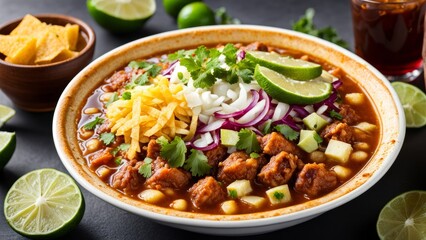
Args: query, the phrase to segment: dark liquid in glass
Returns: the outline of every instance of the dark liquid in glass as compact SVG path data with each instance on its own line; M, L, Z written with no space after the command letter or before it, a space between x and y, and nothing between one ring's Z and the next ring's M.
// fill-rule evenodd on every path
M355 41L355 50L358 55L374 66L385 75L390 75L394 76L406 74L422 67L422 49L424 25L424 17L426 6L426 0L412 1L394 1L375 1L368 1L352 0L352 11ZM377 2L387 2L387 4L382 4Z

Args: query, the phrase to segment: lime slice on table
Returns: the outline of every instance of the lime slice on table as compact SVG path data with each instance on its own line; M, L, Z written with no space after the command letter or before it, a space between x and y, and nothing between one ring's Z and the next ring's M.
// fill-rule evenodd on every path
M5 123L12 118L15 114L15 110L9 107L4 105L0 105L0 127L2 127L4 123Z
M418 240L425 239L426 235L426 191L409 191L398 196L388 202L380 212L377 223L377 232L381 240Z
M288 57L284 57L276 53L271 52L255 51L246 51L246 57L256 63L262 66L269 68L278 72L290 78L297 80L310 80L319 77L322 73L322 66L318 64L306 61L300 59L296 59Z
M4 166L8 163L14 152L16 147L16 137L15 132L6 132L0 131L0 170L4 168Z
M65 234L72 229L79 223L83 216L85 207L83 195L81 194L80 190L72 178L66 174L54 169L40 169L28 173L18 179L9 190L6 196L4 204L4 213L7 221L11 228L20 234L32 238L37 238L41 239L56 238Z
M142 27L145 23L156 11L156 5L155 0L87 0L87 8L90 14L98 24L114 33L126 33L134 31Z
M416 127L421 127L426 125L426 94L420 89L413 85L407 83L401 82L392 82L391 84L395 90L402 104L404 110L406 121L406 126L415 128Z
M300 81L289 78L275 71L268 68L257 65L256 66L254 74L254 78L267 94L278 101L291 104L311 104L319 102L327 98L331 94L332 86L328 80L320 76L320 77L307 81Z

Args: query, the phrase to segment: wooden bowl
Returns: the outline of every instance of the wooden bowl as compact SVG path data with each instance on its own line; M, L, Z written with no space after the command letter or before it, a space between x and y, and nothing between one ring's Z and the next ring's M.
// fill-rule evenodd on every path
M0 88L11 100L17 107L27 111L38 112L52 111L55 107L60 95L70 80L92 60L94 52L96 39L93 29L87 24L80 20L70 16L55 14L43 14L34 16L44 23L64 26L69 23L79 25L80 31L80 36L78 44L80 49L79 54L75 57L62 61L54 63L39 65L23 65L15 64L4 61L5 56L1 54L0 61ZM0 27L0 34L7 35L21 22L22 18L7 23Z
M388 170L396 158L402 146L405 133L405 119L401 104L395 92L386 78L369 64L354 54L340 47L320 39L293 31L270 27L243 25L226 25L195 28L164 33L137 40L115 49L95 60L74 78L64 91L55 110L52 129L55 146L63 164L71 175L86 189L108 203L128 211L167 225L196 232L220 235L243 235L258 234L292 226L308 220L350 201L371 188ZM212 45L228 43L249 43L258 41L271 46L302 52L340 68L363 89L378 115L380 126L378 148L365 166L352 178L343 185L326 195L304 203L269 211L246 214L227 215L203 214L179 211L149 204L124 195L108 186L88 166L81 152L77 137L77 121L88 96L106 79L116 70L125 67L132 59L147 58L180 49L187 49L202 45Z

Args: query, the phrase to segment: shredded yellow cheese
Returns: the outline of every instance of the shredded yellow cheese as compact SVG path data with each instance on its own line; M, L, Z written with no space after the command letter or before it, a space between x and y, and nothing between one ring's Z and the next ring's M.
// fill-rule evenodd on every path
M127 154L128 159L133 159L140 150L140 143L146 143L153 137L157 137L164 136L169 139L173 139L177 134L181 136L186 140L190 140L194 136L197 125L198 117L188 106L182 91L184 87L182 84L170 84L167 78L158 75L154 80L152 85L134 88L130 91L131 95L131 99L127 100L119 99L108 106L106 116L110 122L111 131L117 136L124 136L124 142L130 144Z

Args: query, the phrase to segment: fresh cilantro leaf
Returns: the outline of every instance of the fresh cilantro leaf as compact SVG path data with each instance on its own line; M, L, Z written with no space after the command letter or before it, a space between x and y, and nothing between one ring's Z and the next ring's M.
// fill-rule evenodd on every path
M254 152L250 153L250 158L251 158L255 159L260 157L261 156L257 153Z
M266 134L271 133L271 129L272 121L273 120L269 119L267 121L266 120L264 124L263 122L262 129L262 133L266 135Z
M207 158L202 151L193 149L191 149L191 153L188 159L187 159L185 163L184 168L192 173L192 176L203 176L210 172L211 167L208 163L208 159Z
M147 157L144 159L144 163L140 166L139 171L138 169L139 174L143 175L146 179L147 178L151 177L152 173L151 162L152 164L152 159Z
M160 136L160 137L156 139L156 141L159 145L160 143L160 146L164 146L164 145L168 144L168 139L163 136Z
M106 145L108 145L114 142L115 138L115 135L113 133L109 132L110 133L104 133L100 134L100 136L99 137L102 142Z
M330 118L331 117L338 120L342 120L343 118L343 116L339 113L334 110L331 110L329 114L330 114Z
M256 135L252 130L246 128L242 128L238 133L239 139L235 147L239 150L245 150L247 154L249 154L253 152L260 152L261 148Z
M293 30L319 37L326 40L334 43L345 48L348 48L348 43L339 37L335 29L331 27L327 27L320 29L317 28L314 23L313 20L315 13L314 9L310 8L308 8L305 13L305 15L301 17L298 21L292 24L292 28Z
M127 151L129 149L130 145L130 144L123 143L121 144L117 147L112 150L111 153L113 156L117 156L115 155L120 151Z
M117 165L121 165L122 161L122 157L116 157L115 156L114 161Z
M153 63L151 63L144 61L132 61L127 65L130 67L135 69L139 69L139 68L143 69L150 66Z
M114 102L118 100L118 96L117 92L114 92L108 100L106 104L106 108L107 107Z
M186 146L184 142L181 138L177 136L170 143L162 144L160 143L161 147L160 154L164 159L166 159L171 167L182 167L185 161L185 155L187 151L187 150ZM158 138L157 141L158 143Z
M273 194L276 199L279 200L283 199L284 197L284 193L277 191L276 190Z
M228 195L232 198L237 198L238 196L238 194L236 190L235 189L231 189L229 190L228 191Z
M241 22L239 19L231 17L227 12L227 11L225 7L219 7L215 12L216 22L219 24L241 24Z
M290 127L289 126L284 124L281 124L274 127L278 132L279 132L286 138L291 141L296 140L298 138L299 134L300 133L294 130Z
M131 92L126 92L128 91L124 92L122 95L122 98L125 100L130 100L131 98Z
M169 54L167 58L170 61L175 61L180 59L183 58L192 56L194 54L194 50L192 49L190 50L179 50L176 52Z
M148 82L149 84L149 77L147 72L146 72L142 74L133 74L131 80L125 87L127 89L132 89L136 86L142 86L147 84Z
M97 124L102 124L104 121L104 119L97 116L96 117L94 120L87 123L83 126L85 130L93 130L95 128Z

